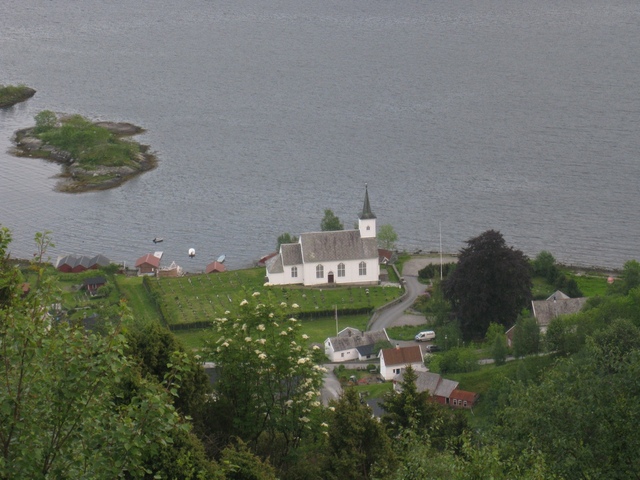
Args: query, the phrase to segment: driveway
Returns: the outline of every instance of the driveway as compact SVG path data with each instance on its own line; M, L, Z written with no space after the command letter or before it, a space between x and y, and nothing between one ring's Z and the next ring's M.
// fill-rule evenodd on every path
M398 303L378 311L368 326L368 330L379 330L393 326L416 325L421 325L425 323L425 319L424 315L411 312L411 308L417 297L426 291L427 286L418 281L418 272L427 265L440 263L440 256L435 257L421 257L413 258L405 263L403 267L402 275L405 281L405 294L402 300ZM458 260L455 256L447 255L445 259L444 255L442 261L446 263Z

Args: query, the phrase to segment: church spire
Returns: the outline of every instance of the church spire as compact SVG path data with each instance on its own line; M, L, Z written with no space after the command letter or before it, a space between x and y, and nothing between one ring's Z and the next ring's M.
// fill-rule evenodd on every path
M363 208L362 212L359 218L362 220L369 219L376 219L375 215L372 211L370 205L368 193L368 187L366 183L365 185L365 196Z

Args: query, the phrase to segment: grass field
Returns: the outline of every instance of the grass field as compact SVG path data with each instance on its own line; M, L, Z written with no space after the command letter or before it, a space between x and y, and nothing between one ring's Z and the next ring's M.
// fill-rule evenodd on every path
M294 303L298 305L297 314L303 319L316 313L333 317L336 305L339 317L357 310L370 310L393 300L403 293L397 288L373 286L365 287L344 287L314 288L290 286L282 287L264 287L264 269L258 268L227 272L213 275L193 275L177 278L150 279L149 284L153 295L158 301L168 325L187 324L209 320L228 315L226 312L234 313L243 299L247 298L257 291L276 303L283 302L290 306Z
M322 344L326 338L336 335L336 322L335 318L324 317L315 319L311 318L302 320L301 323L302 326L301 331L310 337L308 341L310 345L314 343ZM203 340L207 335L208 329L193 329L191 330L178 330L173 332L182 342L187 347L193 349L200 349L203 345ZM353 327L364 331L369 319L369 315L354 315L342 318L338 317L338 328L341 330L347 327Z

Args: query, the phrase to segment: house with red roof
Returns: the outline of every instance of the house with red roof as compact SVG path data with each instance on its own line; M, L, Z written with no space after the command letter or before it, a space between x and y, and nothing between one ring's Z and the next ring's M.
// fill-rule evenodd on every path
M421 348L418 344L413 346L403 347L396 346L395 348L384 349L380 351L380 375L387 381L392 380L398 375L402 373L409 364L417 372L426 372L427 368L424 364L424 359Z
M138 271L138 275L155 275L159 269L162 255L162 252L157 252L153 254L149 253L139 258L135 263L135 267Z
M213 261L206 266L205 272L206 274L215 273L221 273L226 271L225 265L217 261Z

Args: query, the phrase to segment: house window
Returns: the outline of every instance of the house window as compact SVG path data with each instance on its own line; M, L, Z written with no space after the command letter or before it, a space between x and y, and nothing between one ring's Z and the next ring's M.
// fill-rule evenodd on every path
M364 262L360 262L359 267L359 275L362 276L366 275L367 273L366 263Z
M457 405L458 403L457 404L457 399L453 399L453 405Z
M345 266L343 263L339 263L337 269L337 273L338 277L345 277Z
M371 227L369 225L368 227L367 225L366 230L369 231Z
M294 267L291 267L291 277L293 278L297 278L298 274L298 270L296 266L292 266Z
M393 368L393 373L396 374L400 374L401 372L401 368L395 368L394 370Z
M467 401L464 401L463 404L464 407L467 407Z
M345 352L341 353L341 357L344 357L345 354L343 353Z
M324 278L324 269L322 264L316 266L316 278Z

